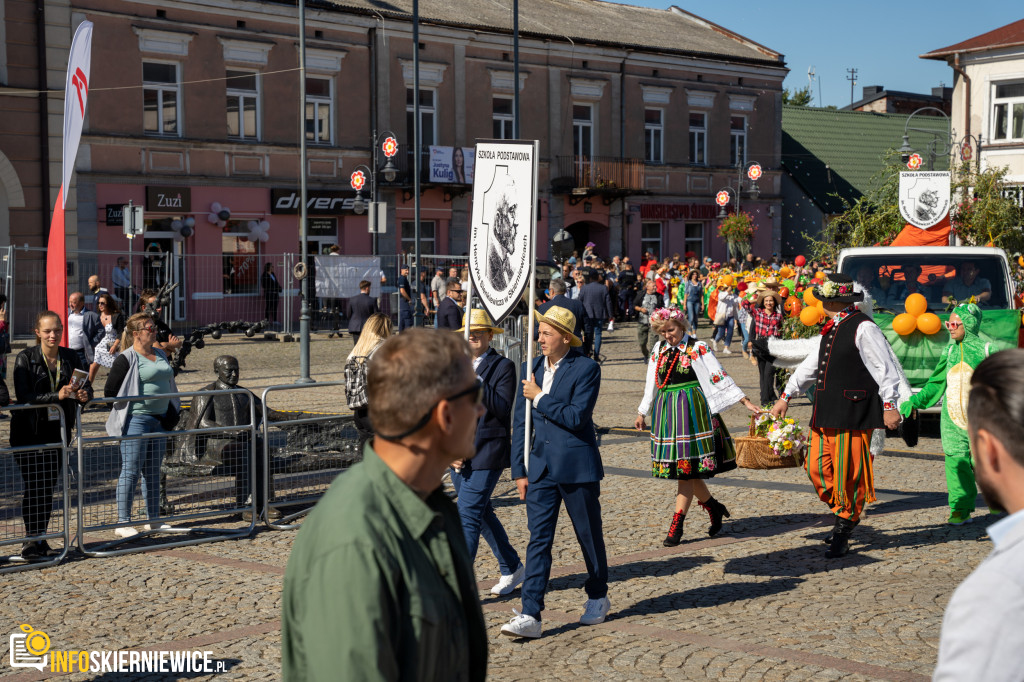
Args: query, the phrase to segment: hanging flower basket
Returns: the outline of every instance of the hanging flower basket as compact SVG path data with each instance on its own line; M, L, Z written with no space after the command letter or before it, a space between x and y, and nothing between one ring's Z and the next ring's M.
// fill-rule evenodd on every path
M748 252L756 230L752 214L743 211L728 215L720 224L718 230L719 235L727 244L730 255L741 258Z

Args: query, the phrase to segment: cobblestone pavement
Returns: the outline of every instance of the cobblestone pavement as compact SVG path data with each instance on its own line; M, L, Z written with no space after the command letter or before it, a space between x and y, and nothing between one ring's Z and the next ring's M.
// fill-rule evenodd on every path
M732 513L719 537L706 537L707 519L698 507L687 518L683 545L671 549L661 545L672 511L674 485L649 478L649 442L630 429L642 392L644 371L630 326L605 335L602 391L596 412L607 475L602 484L603 518L611 570L611 616L602 626L580 627L585 569L567 517L560 519L542 639L526 642L498 636L498 629L519 605L517 597L493 598L488 590L499 575L496 562L483 544L476 566L490 638L490 678L497 680L556 679L925 680L933 669L943 610L954 588L991 549L984 533L989 518L978 511L973 525L947 527L941 446L936 438L924 438L913 451L894 438L875 463L878 498L854 536L849 556L826 561L821 539L831 521L801 470L734 471L711 481L714 494ZM281 583L295 531L259 531L249 538L103 559L71 558L59 567L2 576L0 599L8 633L24 622L48 633L55 650L139 649L211 651L228 671L220 675L187 675L193 679L279 679ZM242 384L256 389L293 380L297 375L299 344L226 337L193 354L178 384L183 391L212 381L212 360L221 353L234 353L242 363ZM312 374L319 381L338 380L351 340L318 337L312 343ZM507 479L496 489L495 506L515 545L526 554L525 510ZM274 408L336 411L343 403L341 388L318 387L309 394L283 393ZM737 353L723 358L724 365L751 397L757 394L755 369ZM19 680L42 679L46 674L11 669L5 656L0 675ZM725 415L734 434L746 428L746 411L737 406ZM804 421L810 416L807 402L797 400L793 412Z

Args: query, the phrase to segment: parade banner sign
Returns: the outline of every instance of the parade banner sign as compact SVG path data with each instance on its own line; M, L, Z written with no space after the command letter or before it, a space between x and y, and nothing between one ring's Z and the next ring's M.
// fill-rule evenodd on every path
M506 141L479 142L475 149L475 172L469 260L472 289L494 321L499 323L515 306L531 282L535 259L534 244L538 151L537 141Z
M921 229L927 229L937 224L945 218L950 208L951 175L950 171L904 171L900 173L899 194L899 203L900 213L907 223Z

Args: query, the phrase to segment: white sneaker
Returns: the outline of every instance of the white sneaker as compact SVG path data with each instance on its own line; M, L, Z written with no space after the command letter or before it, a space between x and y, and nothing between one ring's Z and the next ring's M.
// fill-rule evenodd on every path
M592 625L599 624L605 621L606 617L610 610L610 600L607 597L598 599L588 599L585 604L585 610L579 621L583 625Z
M143 528L147 531L156 530L166 530L171 528L171 526L165 523L160 523L158 524L145 524Z
M114 534L121 538L129 538L138 535L138 531L134 528L129 526L130 527L121 527L114 529Z
M728 346L726 346L722 349L721 353L726 355L730 355L733 353L732 352Z
M490 590L491 594L503 596L510 594L524 581L525 567L521 562L512 575L502 575L499 581Z
M542 625L541 621L531 616L519 613L514 608L513 611L516 615L506 624L501 627L501 634L512 637L525 638L540 638L542 630Z

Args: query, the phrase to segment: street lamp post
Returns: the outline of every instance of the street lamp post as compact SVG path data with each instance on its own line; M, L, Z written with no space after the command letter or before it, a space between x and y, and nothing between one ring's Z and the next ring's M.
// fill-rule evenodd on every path
M372 169L364 165L357 166L350 177L350 186L357 191L353 209L358 214L362 214L366 209L366 202L362 196L366 175L370 180L369 196L370 202L376 204L378 195L378 175L383 175L385 182L393 182L397 175L398 170L393 160L398 151L397 136L390 130L384 131L379 134L374 129L373 136L371 159ZM372 255L378 255L378 237L379 233L374 222L377 216L375 209L370 216L372 231ZM380 168L379 153L383 153L386 159L384 166ZM359 175L363 170L367 171L364 175ZM359 177L364 178L357 183Z
M764 175L761 165L755 161L750 162L737 164L737 180L735 188L730 180L726 187L719 189L716 194L716 202L720 208L718 215L719 220L723 220L728 217L727 205L734 202L734 213L739 215L741 195L744 190L744 172L749 180L748 192L751 198L757 200L761 194L757 182Z
M949 117L942 110L935 107L922 107L908 115L899 152L903 163L908 163L915 150L910 144L909 133L914 132L929 135L933 138L925 145L928 155L928 171L934 170L934 164L939 155L950 155L954 149L958 149L961 160L969 165L973 155L977 154L977 163L976 168L980 173L980 159L983 140L981 135L975 136L969 134L958 140L955 131L951 129L947 135L938 131L917 127L911 127L911 122L914 116L925 111L933 111L944 117L949 125Z
M300 206L299 229L301 261L303 268L308 268L307 219L307 197L306 174L307 169L306 126L306 87L305 78L306 56L305 21L305 0L298 0L299 38L299 98L300 102L299 131L300 155ZM300 376L296 383L310 383L314 381L310 375L310 320L311 316L309 304L310 290L308 271L304 270L305 274L300 281L301 293L299 326L300 344Z

